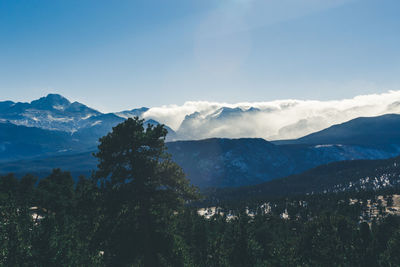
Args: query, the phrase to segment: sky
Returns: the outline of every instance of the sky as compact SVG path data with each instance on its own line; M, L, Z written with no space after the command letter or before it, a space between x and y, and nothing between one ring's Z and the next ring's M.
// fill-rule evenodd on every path
M81 102L105 112L125 110L144 106L181 105L188 101L204 101L230 103L271 101L282 99L321 100L336 100L369 94L377 94L400 89L400 1L396 0L153 0L118 0L114 1L96 0L0 0L0 100L29 101L50 93L59 93L70 99Z

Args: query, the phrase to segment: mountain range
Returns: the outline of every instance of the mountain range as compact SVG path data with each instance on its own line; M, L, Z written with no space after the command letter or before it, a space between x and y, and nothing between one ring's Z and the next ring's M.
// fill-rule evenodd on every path
M260 138L213 138L201 140L187 140L175 141L185 130L188 134L196 135L196 123L190 119L195 118L200 114L193 113L185 118L178 134L166 125L169 132L167 146L174 159L183 169L192 183L203 188L212 187L232 187L256 184L299 173L323 164L337 161L361 159L383 159L397 156L400 152L400 115L390 114L374 117L357 118L341 124L334 125L323 130L297 139L274 141L270 142ZM141 117L150 110L146 107L115 113L102 113L77 102L72 103L62 96L52 94L29 103L0 102L0 173L14 172L20 175L29 172L42 176L48 174L52 168L59 167L70 171L75 175L90 175L90 171L96 168L96 161L91 154L96 150L98 138L109 132L113 127L127 118L137 116ZM220 122L237 118L238 114L259 112L258 108L241 109L224 107L208 115L208 120L212 128L199 129L199 131L208 131L225 126ZM148 118L145 123L158 124L155 120Z
M73 153L96 149L98 139L108 133L113 127L122 122L129 117L140 116L147 108L136 109L119 113L102 113L83 104L76 102L72 103L61 95L54 94L50 94L45 97L43 97L30 103L15 103L11 101L0 102L0 160L4 160L29 158L33 156L43 156L53 154ZM169 138L173 138L175 134L173 130L166 126L169 133ZM158 122L150 119L145 121L145 124L158 124Z

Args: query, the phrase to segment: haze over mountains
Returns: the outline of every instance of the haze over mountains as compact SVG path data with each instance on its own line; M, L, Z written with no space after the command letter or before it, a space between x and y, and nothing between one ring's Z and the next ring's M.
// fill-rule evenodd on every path
M358 117L370 117L393 113L400 114L400 91L392 91L382 94L362 95L349 99L330 101L296 100L282 100L266 102L241 103L233 104L200 101L196 102L187 102L182 105L171 105L151 108L141 115L145 118L150 118L170 126L177 134L179 140L200 139L217 137L226 138L237 138L248 137L263 138L270 141L277 140L298 138L314 132L322 130L333 125L342 123Z
M248 137L263 138L267 140L277 140L298 138L306 135L355 118L377 116L390 113L400 113L400 91L391 91L385 94L356 96L355 98L336 101L325 101L283 100L267 102L243 103L233 104L204 102L187 102L180 106L174 105L155 107L144 107L112 113L103 113L78 102L71 102L60 95L52 94L29 103L15 103L11 101L0 102L0 122L9 122L13 124L74 133L90 128L102 133L109 130L112 126L126 118L138 116L152 123L162 123L169 127L169 140L191 140L217 137L226 138L237 138Z
M336 103L334 108L331 103L299 101L285 102L275 102L275 109L269 104L254 103L254 106L240 107L209 105L204 102L197 111L186 110L186 115L176 132L168 127L168 149L174 159L184 170L193 184L203 187L229 187L255 184L298 173L329 162L358 159L383 159L397 156L400 152L400 115L390 114L374 117L357 118L325 129L297 139L283 140L270 142L260 138L214 138L202 140L185 140L226 133L226 137L245 137L256 133L259 129L253 121L266 117L265 128L278 129L280 121L293 113L293 117L288 117L285 122L301 118L290 132L309 131L312 127L296 127L300 125L306 126L316 120L316 116L300 117L306 114L320 113L318 119L325 124L330 123L328 117L342 119L362 113L369 114L400 111L400 92L391 92L383 95L365 96ZM179 119L178 115L171 112L171 107L155 108L140 108L114 113L105 114L79 103L70 101L59 95L52 94L29 103L0 102L0 173L14 172L20 175L29 172L42 176L47 174L54 168L58 167L71 171L75 177L81 174L89 175L91 170L96 167L96 161L90 154L96 150L98 138L108 133L114 126L130 117L139 116L151 124ZM251 134L245 130L252 127L257 130ZM285 129L292 128L285 125ZM287 131L280 128L280 132Z

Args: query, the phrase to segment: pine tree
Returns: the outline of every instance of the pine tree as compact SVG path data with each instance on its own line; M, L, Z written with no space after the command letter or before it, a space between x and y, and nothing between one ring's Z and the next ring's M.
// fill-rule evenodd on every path
M104 216L100 233L103 241L104 255L105 261L116 266L123 266L133 264L148 266L159 266L172 261L174 242L173 234L167 232L169 223L186 202L198 198L197 190L190 185L181 168L171 160L171 156L166 153L165 139L167 132L163 125L149 125L145 128L143 121L137 118L129 119L113 128L112 132L100 139L99 151L94 155L99 159L98 170L95 175L96 181L100 184L103 197L103 208Z

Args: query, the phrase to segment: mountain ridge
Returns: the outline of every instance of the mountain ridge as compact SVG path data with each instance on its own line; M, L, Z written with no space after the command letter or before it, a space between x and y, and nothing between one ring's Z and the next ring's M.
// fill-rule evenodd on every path
M334 125L322 130L297 139L287 140L281 140L273 141L273 143L282 145L283 144L307 144L311 145L326 144L337 144L360 145L369 145L374 142L377 145L386 145L392 143L400 143L400 114L383 114L385 115L370 117L359 117L343 123Z
M174 141L180 136L167 126L169 133L167 147L173 158L183 169L193 183L201 187L232 187L260 183L298 173L317 166L336 161L360 159L381 159L393 157L400 154L400 115L390 114L384 116L360 118L343 123L295 140L277 141L270 142L262 138L210 138L198 140ZM61 167L76 173L83 171L86 175L89 170L81 170L77 158L91 163L83 166L94 166L89 151L94 151L97 147L99 138L111 131L112 127L126 119L114 113L100 113L80 103L70 101L59 95L49 95L29 103L14 103L10 101L0 102L0 127L3 127L3 135L0 139L0 158L3 162L0 166L0 171L17 171L21 163L27 172L32 169L29 165L41 168L40 173L50 171L56 165L45 162L54 162L51 157L57 157ZM206 115L212 120L221 116L234 121L238 113L260 111L250 108L246 109L222 108L216 113ZM39 113L53 125L61 125L61 130L50 127L43 122L37 126L28 127L33 120L26 120ZM150 110L146 107L127 111L123 116L133 116L146 113ZM16 124L6 118L8 114L21 122ZM158 124L155 120L148 118L143 124ZM196 112L186 117L204 116ZM71 112L75 117L65 117L66 112ZM88 159L83 159L84 152L88 155ZM194 128L188 128L192 133Z

